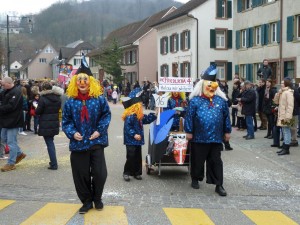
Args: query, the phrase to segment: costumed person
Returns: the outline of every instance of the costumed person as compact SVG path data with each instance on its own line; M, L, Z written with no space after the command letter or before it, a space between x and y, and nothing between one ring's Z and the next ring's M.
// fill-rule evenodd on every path
M142 180L142 155L141 146L144 145L144 135L143 124L149 124L157 118L155 114L151 113L147 115L143 114L143 108L141 95L142 91L140 88L136 88L130 93L128 97L122 98L122 103L125 109L122 115L122 119L124 120L124 131L123 129L124 137L124 145L126 145L126 162L124 168L123 177L125 181L130 181L130 176L134 176L134 178L138 180Z
M184 109L187 103L186 102L186 97L184 92L173 92L172 91L171 96L168 100L167 108L164 108L164 110L171 110L175 108L179 108L180 107ZM173 123L171 129L171 131L179 131L180 117L184 117L184 111L181 111L177 110L173 117L174 118Z
M67 95L69 98L66 102L63 111L62 128L66 135L70 140L69 146L71 153L70 158L74 183L77 194L83 205L79 210L80 215L86 213L93 208L93 201L97 211L103 209L102 196L104 186L107 176L107 171L104 153L104 148L108 146L108 129L111 118L111 112L107 102L103 95L103 91L98 82L92 75L92 74L83 55L80 67L70 81L67 91Z
M231 128L230 116L226 96L217 85L216 78L217 71L215 63L205 71L201 79L194 88L193 92L190 95L190 100L185 118L184 129L187 134L187 139L191 141L191 175L192 181L191 186L195 189L199 189L199 181L202 181L204 177L204 164L206 160L206 175L207 183L216 185L215 191L221 196L226 196L227 194L223 186L223 163L221 157L221 152L223 149L222 140L229 141L230 138Z

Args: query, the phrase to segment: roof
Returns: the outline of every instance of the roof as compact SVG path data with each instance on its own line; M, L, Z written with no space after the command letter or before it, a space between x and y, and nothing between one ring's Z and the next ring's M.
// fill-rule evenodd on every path
M93 50L95 47L91 44L90 43L85 41L80 40L78 41L77 41L67 45L66 47L61 47L62 57L64 59L67 61L69 61L78 51L83 50ZM75 46L76 47L71 47L71 46Z
M102 52L102 50L109 46L109 45L113 39L117 39L119 46L124 46L133 44L133 43L147 33L152 29L151 24L157 22L166 15L167 12L176 7L172 6L157 13L143 20L129 24L111 32L103 42L102 41L101 47L95 50L88 54L89 56L93 56L97 55Z
M176 10L160 20L161 21L155 22L149 26L153 27L164 23L175 19L188 14L191 11L204 3L208 1L209 0L191 0L185 4L184 5L180 7Z

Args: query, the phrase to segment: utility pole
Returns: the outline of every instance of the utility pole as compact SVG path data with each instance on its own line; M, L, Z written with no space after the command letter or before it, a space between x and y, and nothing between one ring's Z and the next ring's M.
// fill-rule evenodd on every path
M10 76L10 53L9 38L9 17L7 14L7 76Z

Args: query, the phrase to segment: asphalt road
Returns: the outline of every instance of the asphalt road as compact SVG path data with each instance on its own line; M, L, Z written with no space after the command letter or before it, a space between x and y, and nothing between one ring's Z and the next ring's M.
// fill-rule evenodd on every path
M255 210L256 217L260 212L271 211L278 211L295 222L289 224L300 224L300 147L291 148L291 155L278 157L275 149L270 147L271 141L264 138L266 131L256 131L256 139L246 141L242 137L246 133L233 130L231 144L234 149L233 151L224 151L222 155L224 166L224 187L228 193L228 197L219 197L214 191L214 186L201 182L199 190L195 190L190 187L190 180L187 167L162 167L162 174L158 176L157 167L151 175L147 175L144 168L142 181L133 179L129 182L125 182L122 177L123 168L125 160L125 147L123 143L123 123L121 119L123 108L121 104L114 105L110 104L112 112L112 119L109 131L109 139L110 145L105 150L108 173L103 199L108 213L116 211L116 215L109 214L109 218L124 218L115 222L93 222L85 224L127 224L139 225L144 224L185 224L177 219L171 219L175 215L180 215L180 212L166 210L180 207L183 213L182 217L194 218L192 209L202 209L204 213L211 220L212 224L231 225L272 224L276 223L263 223L253 222L245 210ZM19 136L19 143L27 156L17 167L15 171L0 173L0 216L0 225L9 225L20 224L49 203L55 203L52 209L46 213L51 216L52 210L58 209L59 204L66 203L66 209L70 206L80 207L74 188L69 159L68 140L62 132L55 138L59 167L58 171L49 171L47 167L49 161L45 143L42 137L30 133L26 136ZM84 224L85 219L74 211L64 224ZM147 153L147 144L143 148L143 160ZM6 208L4 200L14 200ZM145 137L148 137L148 126L145 126ZM190 211L186 212L182 209L187 207ZM284 222L277 224L287 225L290 223ZM1 160L0 166L4 165L5 161ZM33 222L29 222L26 224L40 224ZM186 224L193 224L191 221ZM273 216L264 216L268 218Z

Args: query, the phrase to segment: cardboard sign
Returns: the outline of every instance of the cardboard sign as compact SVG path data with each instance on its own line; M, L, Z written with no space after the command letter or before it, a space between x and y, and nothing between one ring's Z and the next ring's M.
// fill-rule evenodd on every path
M155 100L155 106L158 107L163 107L163 108L167 107L168 100L170 96L168 93L163 94L165 95L161 95L153 94L153 96Z
M166 92L192 92L193 90L193 80L192 78L174 77L160 77L159 80L159 91Z

